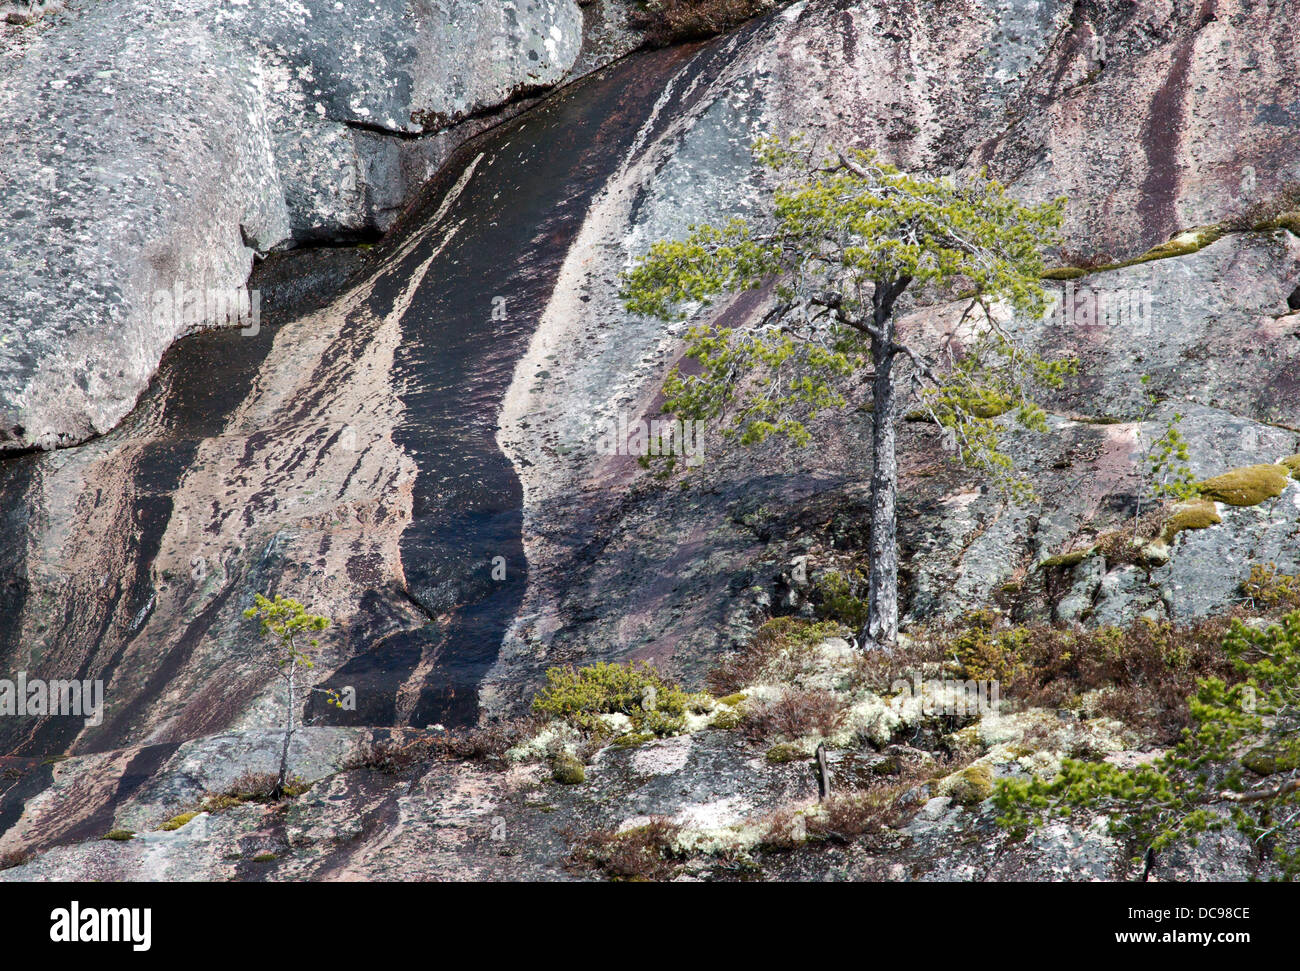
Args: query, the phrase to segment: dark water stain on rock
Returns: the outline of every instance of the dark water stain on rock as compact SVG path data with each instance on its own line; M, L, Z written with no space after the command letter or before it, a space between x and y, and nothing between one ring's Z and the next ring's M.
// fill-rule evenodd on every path
M546 305L569 244L581 226L588 203L621 160L659 96L665 75L688 55L679 49L640 56L594 75L520 119L465 147L425 196L424 211L435 211L471 164L475 169L442 221L460 227L450 242L436 233L404 257L409 271L390 274L375 289L373 302L393 306L414 269L441 247L401 321L403 340L393 367L406 410L393 438L418 464L412 521L400 539L408 593L436 623L390 634L336 673L330 683L357 687L358 711L349 716L317 703L311 713L323 722L386 724L396 717L391 687L423 663L428 672L407 721L412 724L467 724L478 718L477 685L496 658L501 640L522 599L528 576L521 535L522 491L513 467L496 445L496 417L513 372Z
M240 615L254 591L298 596L325 562L335 563L343 591L335 603L345 658L327 683L356 688L356 712L309 704L308 721L349 724L465 724L478 715L477 688L522 600L527 578L521 531L522 488L495 439L499 407L590 203L635 143L667 81L698 49L680 48L633 56L568 88L529 113L467 144L383 243L361 260L318 255L297 260L312 283L295 287L293 266L276 259L256 276L272 296L259 333L213 332L190 337L170 350L152 387L122 426L76 453L19 457L0 466L0 509L8 527L0 545L0 659L5 670L30 667L34 677L103 679L108 711L101 727L72 718L8 719L0 724L0 751L37 755L102 751L150 740L175 741L227 728L262 687L235 658L257 634ZM392 478L357 479L356 458L339 459L340 422L367 416L356 408L391 389L400 401L390 436L403 461L414 466L410 520L396 520L389 497L403 486ZM401 567L399 575L364 542L363 522L391 532ZM374 371L376 326L398 330L390 366ZM337 528L328 521L371 498L378 518ZM321 293L347 279L357 300L328 303ZM221 558L191 576L189 556L194 551ZM318 321L301 312L330 303ZM315 495L326 485L330 498L304 508ZM58 537L72 552L42 547ZM302 375L284 375L301 360Z

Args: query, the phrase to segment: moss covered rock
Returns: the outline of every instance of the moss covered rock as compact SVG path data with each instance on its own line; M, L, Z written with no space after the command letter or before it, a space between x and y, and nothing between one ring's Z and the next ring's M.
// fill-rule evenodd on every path
M181 828L195 818L199 814L196 810L178 815L159 826L161 831L174 831Z
M1281 772L1288 772L1300 767L1300 741L1292 740L1260 746L1248 752L1242 759L1242 764L1251 771L1262 776L1272 775Z
M789 762L805 757L803 752L795 746L787 743L779 743L770 747L765 756L770 763L781 764Z
M1197 488L1202 497L1236 506L1252 506L1280 495L1286 489L1291 471L1286 465L1254 465L1233 470L1200 483Z
M988 765L979 764L970 766L946 778L940 787L940 791L948 796L955 802L964 806L974 806L992 795L994 782L992 772Z
M1096 553L1098 549L1094 546L1087 548L1054 555L1040 562L1037 567L1041 570L1058 569L1070 569Z
M558 756L552 762L552 779L558 783L566 785L574 785L583 783L586 779L584 766L577 758L566 753Z
M1171 543L1181 531L1203 529L1223 523L1215 502L1206 499L1176 504L1165 523L1160 537L1166 544Z

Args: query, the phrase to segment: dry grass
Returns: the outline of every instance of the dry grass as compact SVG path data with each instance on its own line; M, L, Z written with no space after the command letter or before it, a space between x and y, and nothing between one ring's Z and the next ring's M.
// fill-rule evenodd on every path
M599 830L580 837L576 843L571 859L573 865L582 869L595 870L614 880L627 881L665 881L675 875L682 859L675 849L675 841L682 827L665 818L657 817L645 825L621 832Z
M493 761L502 759L508 750L526 739L538 727L535 719L525 718L502 722L490 726L459 729L411 739L389 739L372 741L363 746L344 766L344 770L369 769L387 774L399 774L415 766L426 764L438 759Z
M878 835L902 825L907 816L907 811L899 805L899 799L913 787L904 783L875 788L860 792L847 792L833 795L823 805L825 814L809 819L807 827L810 838L843 841L847 841L860 836Z
M1298 227L1296 214L1300 214L1300 184L1292 184L1282 188L1275 197L1254 204L1240 214L1230 218L1227 222L1228 228L1237 231L1260 231L1282 227L1295 232Z
M891 762L891 771L882 774L866 788L841 789L820 805L821 812L808 812L806 808L794 807L779 809L769 816L760 847L763 851L778 852L794 850L806 845L823 841L846 842L858 837L883 836L903 826L925 800L914 798L919 786L965 766L970 760L970 754L948 759L911 758L898 754Z
M744 731L752 741L768 744L778 741L790 741L811 735L826 737L833 735L843 724L846 713L841 706L842 702L829 692L816 690L791 688L786 690L778 699L761 703L747 703L745 708Z
M935 638L945 655L961 663L963 677L1000 682L1001 698L1032 706L1050 708L1076 707L1082 694L1106 688L1097 701L1097 712L1153 734L1158 741L1173 742L1189 721L1188 696L1193 695L1198 679L1214 676L1231 680L1234 673L1221 648L1232 618L1220 617L1182 626L1139 619L1126 628L1107 627L1081 631L1044 625L998 626L984 617L962 630L940 632Z
M814 648L829 637L844 636L847 632L841 625L831 622L814 623L789 617L777 617L763 624L745 648L728 654L707 677L708 688L717 696L724 696L759 681L790 682L799 674Z

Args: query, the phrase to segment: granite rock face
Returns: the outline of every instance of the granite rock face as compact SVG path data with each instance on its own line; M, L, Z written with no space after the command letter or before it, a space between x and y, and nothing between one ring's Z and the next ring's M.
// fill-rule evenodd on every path
M865 388L847 388L851 409L818 423L814 449L747 455L706 433L704 467L692 473L697 489L658 489L627 456L599 456L594 444L612 420L653 418L662 376L680 352L680 328L626 316L617 300L618 273L655 239L682 235L691 222L753 214L760 184L747 147L761 133L802 130L823 141L874 147L905 167L941 171L986 165L1024 198L1069 195L1064 261L1082 253L1142 254L1177 229L1228 219L1296 184L1295 161L1281 147L1297 126L1279 106L1296 101L1296 79L1277 52L1289 18L1278 6L1217 3L1000 3L887 4L798 2L723 42L727 62L690 107L655 130L643 166L627 168L595 202L506 402L500 437L524 481L531 594L484 691L509 709L550 662L587 657L651 658L701 672L710 653L746 637L754 619L784 596L780 575L792 555L864 549L852 521L864 509L871 425ZM911 623L985 606L1003 587L1038 584L1034 565L1079 538L1100 535L1129 517L1141 491L1143 452L1181 412L1196 475L1293 455L1297 437L1299 242L1286 230L1232 233L1178 255L1053 285L1058 311L1041 322L1012 321L1043 353L1077 355L1083 374L1056 398L1050 436L1010 434L1011 450L1042 498L1037 508L1015 508L951 465L932 427L906 421L900 434L906 610ZM1294 483L1273 506L1225 513L1225 526L1179 536L1170 563L1152 574L1153 592L1112 577L1106 618L1124 623L1141 613L1195 617L1232 602L1254 556L1293 562L1274 539L1296 528ZM924 344L943 340L964 308L922 295L901 326ZM711 318L733 327L759 318L768 307L766 294L751 292L713 308ZM1247 94L1217 115L1198 108L1206 90ZM1066 608L1092 615L1095 582ZM1164 149L1141 154L1139 131L1158 132ZM1258 48L1240 74L1227 49ZM1242 554L1226 558L1201 546L1236 541ZM1144 413L1142 375L1162 406ZM814 535L818 516L840 531L837 539ZM1054 619L1056 606L1044 601L1027 613ZM1160 194L1140 188L1165 176ZM1111 150L1081 150L1113 138ZM1221 140L1222 124L1242 134ZM1130 205L1115 200L1136 185Z
M74 1L31 24L0 25L8 50L0 68L0 450L69 445L109 430L130 410L169 345L185 333L236 317L247 327L256 311L232 315L204 299L208 291L237 298L257 252L294 242L360 237L388 228L410 191L432 172L401 145L563 79L574 63L581 43L582 16L573 0L428 4L397 0L374 3L166 0L122 15L116 4Z
M543 767L438 763L402 780L342 767L342 749L376 726L423 726L421 697L446 669L473 670L481 721L523 713L551 664L650 659L691 687L774 611L813 616L818 580L864 563L871 426L867 388L846 387L851 407L815 420L813 449L743 450L706 428L703 466L666 483L597 445L610 421L654 418L664 373L681 355L681 328L627 315L617 300L618 274L654 240L755 210L761 186L748 149L755 135L804 129L823 139L873 146L907 167L941 171L986 164L1025 199L1070 195L1065 261L1140 254L1178 230L1232 218L1296 184L1297 81L1286 55L1293 24L1283 5L1223 2L808 2L794 3L709 45L631 61L526 114L499 142L457 157L412 223L405 223L346 293L325 308L284 322L236 367L252 340L202 344L116 432L78 448L20 458L0 483L8 543L2 543L8 667L46 663L105 675L122 707L109 729L23 737L24 754L77 753L65 769L26 775L0 799L1 849L44 851L12 875L129 878L391 877L552 879L568 874L567 826L620 828L657 815L727 827L816 797L806 763L774 767L723 731L600 753L587 768L588 788L552 786ZM1056 553L1085 550L1133 521L1147 448L1179 416L1198 479L1300 453L1300 243L1288 230L1243 227L1205 246L1056 285L1059 313L1042 322L1005 319L1045 353L1078 355L1083 372L1047 404L1049 432L1008 431L1008 447L1040 501L1016 507L951 460L935 427L905 420L899 435L905 627L995 605L1017 620L1089 624L1206 617L1232 606L1254 562L1299 573L1300 480L1255 507L1217 506L1222 523L1178 534L1160 560L1137 565L1095 553L1064 569L1042 567ZM271 725L278 697L266 678L231 661L250 634L238 615L255 588L299 596L335 617L325 665L384 701L320 744L318 787L281 817L250 805L129 843L85 842L116 823L146 829L195 797L176 747L263 765L262 743L229 741ZM886 846L856 844L770 860L768 873L792 879L1132 879L1126 850L1084 819L1052 826L1009 849L988 808L920 790L913 819ZM415 142L383 131L423 123L387 88L343 134L396 150L369 154L374 166L407 166ZM1246 848L1227 836L1203 854L1164 863L1172 878L1266 876ZM40 823L43 789L103 773L108 780L66 826ZM921 343L944 341L962 308L922 293L904 308L903 328ZM354 211L308 186L297 211L282 185L265 220L292 235L302 212ZM484 623L474 605L491 600L494 542L519 599ZM711 318L738 327L763 315L770 297L760 290L715 306ZM486 346L460 411L444 406L467 341ZM505 454L509 485L461 516L462 486L496 474ZM430 645L444 628L491 649L471 665ZM112 774L128 766L160 796L119 798ZM569 125L601 115L581 136L545 134L560 110ZM533 208L563 148L565 182ZM491 539L429 565L469 534ZM628 43L611 15L610 51Z
M292 595L333 619L321 665L359 692L349 724L429 724L475 717L477 678L490 663L526 584L516 473L494 442L495 414L588 201L619 161L689 53L668 49L624 62L554 96L546 104L466 145L426 191L408 219L374 249L358 252L352 274L333 300L317 299L311 312L268 311L255 334L225 328L180 341L128 421L80 447L14 456L0 466L5 527L0 545L0 649L5 669L51 678L68 669L105 682L106 716L99 726L61 718L0 719L0 747L7 751L97 751L142 742L176 742L228 728L264 725L276 706L275 677L256 657L257 627L242 617L255 592ZM302 265L287 254L267 260L259 282L277 265Z

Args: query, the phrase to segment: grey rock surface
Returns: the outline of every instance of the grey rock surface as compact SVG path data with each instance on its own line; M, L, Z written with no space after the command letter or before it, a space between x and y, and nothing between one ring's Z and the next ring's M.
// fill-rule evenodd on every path
M572 233L547 252L560 265L500 416L499 443L514 462L521 484L529 592L480 694L485 719L522 712L542 681L546 667L602 661L651 660L696 689L724 650L745 642L774 609L814 613L813 590L791 582L796 557L811 584L830 570L862 565L871 419L862 388L848 388L851 406L811 424L815 448L748 452L711 435L705 464L684 485L652 478L630 456L603 456L593 447L604 421L656 415L663 373L680 355L681 329L624 314L616 297L618 273L655 238L749 212L758 196L748 144L757 133L800 128L844 142L859 138L908 166L940 170L987 162L1026 197L1069 193L1069 249L1139 253L1172 231L1232 214L1294 180L1290 15L1277 6L1222 2L1213 20L1192 4L798 2L694 55L684 54ZM487 771L481 765L439 762L413 778L323 774L316 788L281 817L252 806L122 845L91 840L115 821L163 814L167 799L183 802L200 784L172 780L174 745L262 764L261 746L207 741L207 734L266 723L275 702L259 683L225 692L224 626L207 615L217 595L263 570L309 590L360 642L425 622L414 609L369 616L358 606L368 592L400 590L413 458L387 432L405 408L396 320L353 314L351 304L285 326L238 418L206 440L184 483L160 496L173 504L160 553L120 541L113 509L130 509L140 451L158 444L125 428L120 438L33 461L30 487L8 513L24 540L24 643L59 647L67 658L98 665L86 637L67 637L52 619L54 595L85 575L112 575L113 560L137 564L153 590L155 567L168 586L199 556L222 567L171 589L159 583L143 620L149 637L130 649L150 676L175 651L163 690L137 678L130 742L166 739L168 744L101 753L102 797L70 808L59 845L4 878L76 874L87 878L555 878L568 875L565 829L630 825L655 814L729 824L814 796L806 764L773 766L725 732L604 751L588 766L589 788L552 786L542 766ZM1015 507L952 461L927 423L903 421L900 433L902 559L907 626L916 627L992 606L1017 619L1126 624L1144 614L1177 622L1220 612L1237 600L1252 563L1274 560L1285 573L1299 572L1300 481L1274 500L1234 509L1221 505L1222 524L1179 534L1166 563L1149 568L1093 556L1059 576L1038 568L1053 554L1083 549L1130 522L1144 482L1143 453L1178 413L1193 474L1204 477L1299 452L1297 313L1287 303L1300 280L1300 243L1287 232L1234 232L1195 253L1090 275L1071 292L1137 295L1139 312L1034 324L1011 320L1047 352L1076 354L1084 361L1081 380L1050 401L1049 433L1008 432L1007 443L1040 501ZM766 873L791 879L1132 879L1129 854L1090 819L1059 822L1034 833L1022 845L997 829L988 803L963 807L918 786L914 818L883 842L825 848L765 861ZM1226 879L1273 875L1227 833L1202 851L1166 860L1158 879ZM280 420L285 401L311 397L290 375L305 358L332 380L306 419ZM959 308L917 301L903 328L920 341L940 341ZM750 293L712 309L712 320L743 326L766 310L767 295ZM111 627L116 637L132 620L77 585L88 623ZM313 437L320 426L361 429L359 455L334 455ZM114 772L131 765L157 783L129 804L114 795ZM272 501L255 494L260 470L310 467L311 475L283 473ZM385 502L372 511L352 467L382 483ZM327 366L335 334L358 336L345 362ZM191 699L221 698L186 721L174 710ZM373 166L402 166L412 157L372 151ZM356 137L390 145L389 135L348 125ZM344 743L327 738L319 762L329 766ZM106 495L105 510L58 497ZM1147 411L1140 376L1163 398ZM1250 50L1242 72L1225 50ZM509 834L506 847L493 838L497 818Z
M228 322L210 307L192 304L188 313L159 302L159 293L234 293L244 286L255 254L289 242L355 237L388 227L409 190L431 173L399 168L397 144L562 80L578 57L583 17L573 0L384 2L165 0L122 14L117 4L73 0L33 25L0 25L0 48L17 39L0 66L0 450L73 444L114 427L134 404L168 346L184 333Z

